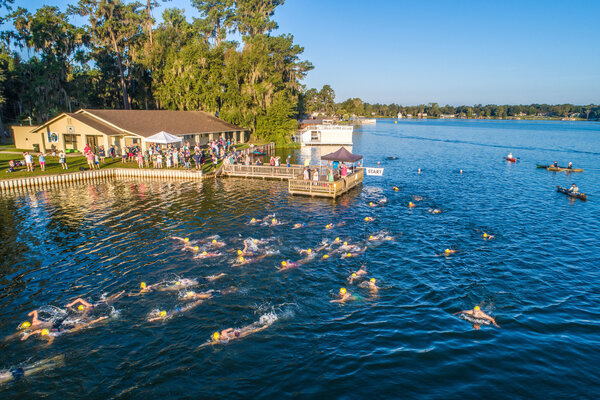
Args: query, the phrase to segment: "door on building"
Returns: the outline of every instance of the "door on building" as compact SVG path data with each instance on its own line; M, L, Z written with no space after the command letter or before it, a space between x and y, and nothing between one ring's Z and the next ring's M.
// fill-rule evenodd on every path
M86 142L90 147L94 152L98 144L97 136L86 136Z

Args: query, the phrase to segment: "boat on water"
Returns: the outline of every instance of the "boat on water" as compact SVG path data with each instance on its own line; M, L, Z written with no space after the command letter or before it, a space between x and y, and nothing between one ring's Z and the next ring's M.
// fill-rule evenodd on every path
M550 165L544 165L536 164L536 168L541 169L546 169L552 166Z
M515 158L504 157L505 160L509 162L517 162L517 159Z
M396 156L391 156L386 158L388 159L386 160L396 160L399 158Z
M547 171L560 172L583 172L583 169L572 168L560 167L556 167L550 166L546 168Z
M583 201L587 201L587 195L584 193L572 193L568 191L569 190L560 186L557 186L557 192L559 192L567 195L568 196L573 198L577 198Z

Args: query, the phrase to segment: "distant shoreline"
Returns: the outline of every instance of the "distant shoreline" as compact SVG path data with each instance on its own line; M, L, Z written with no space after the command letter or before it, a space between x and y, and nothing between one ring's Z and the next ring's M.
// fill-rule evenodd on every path
M486 117L470 117L472 118L464 117L448 118L432 117L410 118L405 118L407 117L400 118L384 116L375 116L370 118L379 119L386 119L402 121L407 120L494 120L517 121L547 121L570 122L599 122L600 120L596 119L570 118L548 117L508 117L504 118Z

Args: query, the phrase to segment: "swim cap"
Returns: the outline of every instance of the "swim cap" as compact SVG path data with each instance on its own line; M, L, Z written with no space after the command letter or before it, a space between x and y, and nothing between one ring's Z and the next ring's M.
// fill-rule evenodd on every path
M145 282L141 282L140 285L141 289L146 289L147 286Z
M194 249L194 251L199 251L199 247L197 246L195 246Z
M218 240L214 239L213 238L212 243L217 243L217 241Z
M219 341L220 337L221 336L219 332L214 332L212 336L213 340L215 341Z
M336 242L340 241L339 237L336 237L335 240Z
M254 238L253 243L258 243L258 241L259 240L255 239Z
M83 311L85 308L85 306L81 304L80 304L77 309L80 311Z
M43 329L41 332L41 336L45 336L49 334L50 333L49 329Z
M445 249L445 253L449 253L452 251L449 249Z
M326 254L325 255L324 254L322 258L324 259L327 259L328 257L328 255Z
M351 253L347 253L346 256L346 257L350 257L353 255Z
M277 222L276 218L273 218L272 221L272 223L276 223Z
M256 220L257 219L253 218L252 217L251 222L255 222Z
M475 311L479 311L480 309L480 307L479 306L475 306L474 309Z
M365 219L363 220L368 221L369 219L369 217L365 217Z
M160 317L166 317L167 313L167 312L163 310L164 311L160 311L159 314Z
M370 241L371 240L374 238L371 234L369 237Z
M244 261L244 257L239 257L239 261L242 262Z
M369 205L372 206L373 204L373 202L370 202Z
M307 251L308 254L309 252L309 254L313 251L309 248Z
M293 226L295 227L299 227L302 225L299 223L297 223Z
M242 255L243 254L242 250L239 250L238 248L237 253L238 255Z
M209 254L205 251L204 251L200 254L205 255Z
M286 266L287 264L287 262L286 261L282 261L281 264L282 266Z
M184 240L184 242L187 242L185 243L189 242L189 238L186 237Z
M31 325L32 324L28 321L26 321L24 322L19 325L19 329L26 329L30 327Z
M342 295L346 294L347 291L346 288L342 288L344 287L340 288L339 293Z
M348 244L346 241L342 244L345 246L349 245Z
M352 277L357 277L357 274L356 273L352 273Z
M376 282L375 278L371 278L370 281L371 283L375 283Z
M483 235L484 238L488 236L487 232L486 234L485 232Z
M194 292L192 291L188 291L187 293L186 291L186 296L188 297L192 297L194 294Z
M181 285L181 282L180 281L176 281L175 284L176 285Z

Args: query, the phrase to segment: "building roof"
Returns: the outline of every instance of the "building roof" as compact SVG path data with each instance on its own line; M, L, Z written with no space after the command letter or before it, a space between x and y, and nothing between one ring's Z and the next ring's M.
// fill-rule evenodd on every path
M108 135L134 134L144 137L149 137L162 130L174 135L189 135L193 134L244 131L245 129L226 122L208 113L200 111L145 110L104 110L82 109L72 114L64 113L35 129L37 131L63 116L68 116L78 120Z

